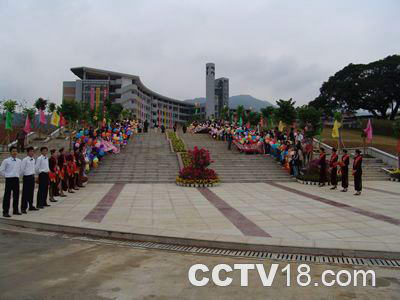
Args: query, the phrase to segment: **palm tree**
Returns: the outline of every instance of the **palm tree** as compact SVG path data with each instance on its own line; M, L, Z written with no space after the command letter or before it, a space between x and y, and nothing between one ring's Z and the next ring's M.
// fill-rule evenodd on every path
M245 110L243 105L238 105L236 109L236 114L238 122L242 117L243 120L244 112Z
M39 98L35 101L34 106L39 112L40 110L44 112L46 108L47 104L48 101L42 98ZM39 120L38 130L39 138L40 140L41 138L41 124ZM40 120L40 115L39 118Z
M226 105L225 104L221 111L221 119L225 121L226 121L229 116L229 107Z

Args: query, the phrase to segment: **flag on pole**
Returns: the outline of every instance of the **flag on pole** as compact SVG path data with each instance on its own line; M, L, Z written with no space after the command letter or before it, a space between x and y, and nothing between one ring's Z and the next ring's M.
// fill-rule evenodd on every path
M47 124L47 123L44 111L41 109L39 109L39 120L41 124Z
M240 117L239 122L239 126L242 126L243 121L242 118L243 117Z
M95 94L96 100L95 105L96 111L97 113L100 103L100 87L97 87L96 90L96 96Z
M23 129L26 134L30 133L31 132L31 128L29 116L27 115L25 123L24 129Z
M370 119L369 118L367 125L367 126L364 130L364 131L366 135L367 141L370 142L372 141L373 133L372 124Z
M338 138L339 136L339 127L340 129L342 125L340 121L335 120L334 123L332 131L332 137L334 138Z
M60 119L59 123L60 127L65 126L66 125L66 121L61 112L60 111L59 117L60 115Z
M279 121L278 127L278 131L280 132L284 132L283 131L285 127L285 124L281 121Z
M6 120L5 129L12 129L12 123L13 117L13 113L9 111L7 111L6 116Z
M246 125L247 129L250 129L250 122L247 122Z
M60 117L56 111L54 111L52 115L51 122L49 122L53 125L58 127L60 122Z

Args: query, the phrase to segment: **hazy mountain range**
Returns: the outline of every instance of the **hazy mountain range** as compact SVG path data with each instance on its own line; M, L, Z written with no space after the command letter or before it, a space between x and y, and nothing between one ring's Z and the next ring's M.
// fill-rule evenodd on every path
M266 100L263 100L257 99L249 95L239 95L235 96L231 96L229 99L229 107L231 108L235 108L239 105L244 105L245 109L249 109L250 107L254 110L258 111L262 108L264 108L267 106L272 106L273 104ZM198 98L183 100L194 104L195 102L205 103L205 98L203 97Z

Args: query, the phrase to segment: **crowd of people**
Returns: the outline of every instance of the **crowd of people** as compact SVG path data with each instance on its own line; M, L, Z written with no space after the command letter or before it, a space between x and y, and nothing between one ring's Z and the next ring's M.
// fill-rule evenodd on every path
M57 202L56 197L66 197L66 193L73 193L83 187L87 181L87 174L91 168L96 168L103 157L108 154L118 154L122 148L126 146L132 134L138 131L138 121L126 120L94 129L93 127L79 129L74 138L71 150L61 149L50 149L50 157L48 157L48 147L40 147L40 156L34 158L35 151L33 147L26 147L27 156L22 160L17 157L18 149L14 146L10 147L10 157L1 162L0 175L5 176L5 185L3 201L3 217L11 217L9 213L10 207L11 193L13 197L12 209L14 215L25 214L29 211L36 211L50 206L48 202ZM35 183L38 187L35 207L34 203L34 195ZM22 177L22 194L20 202L20 177Z
M288 171L291 176L296 177L310 164L313 157L313 138L306 138L306 129L296 129L292 126L289 130L276 128L272 129L264 129L259 126L253 128L235 123L212 121L195 122L190 125L188 129L190 133L208 133L212 138L217 140L226 141L228 149L231 150L233 144L238 151L246 153L258 153L275 158ZM325 149L321 147L320 152L320 156L317 161L319 168L319 186L324 187L328 181L327 174L330 176L331 189L336 189L338 178L337 173L341 174L342 188L342 192L347 192L348 188L348 178L350 159L347 149L342 149L343 155L340 160L337 154L337 150L333 147L331 157L329 163L327 162ZM355 195L360 195L362 188L362 158L361 151L357 149L355 152L355 156L353 164L353 171L355 187Z

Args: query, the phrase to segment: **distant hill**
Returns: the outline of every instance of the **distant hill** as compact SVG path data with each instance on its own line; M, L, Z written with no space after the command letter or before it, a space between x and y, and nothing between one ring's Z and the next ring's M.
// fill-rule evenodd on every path
M250 107L254 110L258 111L262 108L264 108L267 106L271 106L273 105L269 102L270 101L257 99L249 95L239 95L235 96L231 96L229 99L229 107L231 108L235 108L239 105L244 105L245 109L249 109ZM195 104L196 102L205 103L205 97L201 97L199 98L184 100L187 102Z

